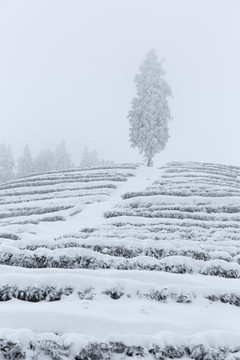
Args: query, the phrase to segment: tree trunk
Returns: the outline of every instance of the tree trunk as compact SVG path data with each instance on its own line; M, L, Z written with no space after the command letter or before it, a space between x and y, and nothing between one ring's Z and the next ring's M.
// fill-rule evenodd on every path
M147 161L147 166L149 167L153 166L153 163L152 158L148 158Z

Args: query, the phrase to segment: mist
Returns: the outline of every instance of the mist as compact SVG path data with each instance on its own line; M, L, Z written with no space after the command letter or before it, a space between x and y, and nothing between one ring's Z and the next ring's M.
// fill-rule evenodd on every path
M240 2L236 0L97 0L46 1L0 1L0 140L11 145L15 158L21 155L25 144L29 145L35 156L44 147L54 148L63 138L75 163L79 163L81 154L85 146L98 151L100 157L118 162L140 162L143 158L129 145L129 124L127 116L135 90L134 78L147 52L154 47L166 71L166 78L172 89L171 109L173 118L170 125L170 139L165 150L154 159L157 165L167 161L190 160L240 165L239 151L240 125L240 105L239 101L240 79L240 52L239 47L240 25Z
M0 0L0 359L25 359L114 360L143 359L240 360L239 308L240 304L240 67L240 0Z

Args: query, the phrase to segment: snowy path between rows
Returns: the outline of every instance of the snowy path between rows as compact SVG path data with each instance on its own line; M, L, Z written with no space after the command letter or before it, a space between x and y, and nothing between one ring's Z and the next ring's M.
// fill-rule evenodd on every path
M126 182L118 183L117 185L117 189L113 190L113 192L106 201L104 201L87 205L79 214L73 217L69 217L66 222L59 223L57 226L50 224L45 224L39 228L38 234L38 238L55 238L61 236L65 234L77 232L81 229L87 227L96 227L101 225L106 220L103 215L107 211L114 209L114 207L122 201L122 195L127 192L143 191L147 187L151 185L154 181L158 180L161 172L161 170L157 168L151 167L141 166L134 172L135 176L130 178Z
M129 334L154 336L161 331L173 331L178 334L185 336L216 329L219 331L227 331L239 334L239 323L235 320L239 318L239 308L229 305L226 312L226 305L221 303L211 304L202 301L197 301L193 304L181 304L173 302L164 303L150 302L148 300L140 299L128 301L126 299L118 300L114 300L104 298L94 301L84 301L80 302L79 300L68 302L61 301L57 302L48 302L34 303L15 300L1 304L0 313L1 323L1 327L20 328L27 328L32 330L37 333L46 332L56 333L60 335L73 332L88 335L95 337L102 342L107 335L116 333L120 335Z
M109 198L108 200L101 203L89 205L80 215L78 220L85 226L94 226L101 225L104 220L103 214L108 211L114 208L122 199L121 197L124 193L129 192L143 191L146 187L151 185L154 181L158 179L160 174L160 170L156 168L150 168L142 166L136 170L135 176L120 185Z

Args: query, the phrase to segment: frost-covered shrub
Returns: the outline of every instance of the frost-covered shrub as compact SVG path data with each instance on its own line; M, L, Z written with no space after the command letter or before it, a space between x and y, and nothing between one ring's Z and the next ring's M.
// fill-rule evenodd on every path
M0 238L3 238L13 240L18 240L21 238L17 235L12 233L0 233Z
M27 219L29 220L17 221L13 223L16 225L21 225L32 224L37 225L39 224L39 220L37 219Z
M143 296L148 299L161 302L167 302L168 299L170 299L176 302L181 303L191 303L193 300L195 296L193 294L186 292L178 292L170 291L166 288L159 290L154 290L150 293L144 293ZM141 297L141 293L139 291L137 295Z
M75 357L75 360L90 360L88 359L95 360L99 360L103 359L103 356L101 350L101 345L96 343L94 344L89 344L84 350L83 348L80 354Z
M193 294L181 292L176 294L171 294L171 298L175 300L176 302L181 303L191 303L193 299Z
M153 345L148 351L149 351L149 353L153 355L155 360L156 359L160 360L164 360L167 358L173 359L176 358L180 358L184 356L185 352L184 346L180 348L180 347L172 345L172 346L169 345L161 348L157 345Z
M5 286L0 287L0 301L7 301L14 298L25 301L34 302L38 302L43 300L50 301L55 301L60 300L63 295L67 296L73 293L73 288L69 287L63 288L59 288L51 286L41 287L43 288L33 287L29 287L25 289L20 289L16 286L5 285Z
M93 300L96 294L93 292L94 288L93 287L89 287L82 291L79 291L77 292L80 299L83 300Z
M30 345L31 350L35 353L35 359L41 359L43 354L48 356L53 360L63 360L69 357L70 355L71 350L69 346L66 346L62 344L60 344L56 341L50 340L41 340L43 341L31 342Z
M178 359L182 357L183 357L185 352L183 348L181 350L181 348L169 345L167 347L166 345L163 349L162 348L158 354L160 354L160 355L163 359L167 358L174 359Z
M190 358L196 360L223 360L226 358L224 353L217 349L213 349L209 347L205 348L201 343L200 345L194 346L190 346L188 350L189 356L190 354Z
M49 213L57 212L63 210L67 210L73 207L74 206L69 205L67 206L55 206L43 208L41 207L26 208L16 209L11 209L11 208L6 212L1 212L0 215L0 219L10 218L15 217L23 216L38 215Z
M24 350L22 348L21 344L10 341L6 339L0 339L0 352L4 357L6 359L11 360L24 359L26 358L26 354Z
M52 222L61 221L65 221L66 219L65 217L61 216L48 216L44 217L38 220L45 222Z
M103 293L104 294L105 294L111 297L111 298L116 300L117 299L121 298L124 294L124 291L123 293L122 289L116 287L112 287L114 288L104 290Z
M240 304L240 296L233 293L229 293L231 294L227 294L215 295L216 294L206 296L207 299L214 302L217 301L219 301L223 303L228 303L232 305L238 306L239 308Z
M144 357L144 348L141 346L127 346L125 352L126 356L131 357Z
M145 297L150 299L153 300L157 301L164 302L166 301L169 295L167 289L161 289L163 290L158 291L160 290L154 290L149 294L144 294Z
M90 249L100 253L110 255L116 257L133 258L139 256L146 256L153 257L157 259L161 259L170 256L186 256L198 260L202 260L207 261L213 259L222 259L226 261L230 261L231 255L219 253L217 256L213 255L208 251L198 250L196 247L196 250L176 248L164 249L166 248L158 248L153 246L147 247L142 248L135 246L130 247L122 245L99 245L101 244L93 245L81 243L82 244L74 243L73 246L78 247ZM69 247L68 243L61 247Z
M139 209L132 209L114 210L108 211L104 213L104 217L107 218L117 217L124 216L134 216L148 218L164 218L182 220L190 219L188 220L209 221L216 221L214 220L222 221L226 221L230 220L235 221L240 221L240 217L238 216L233 217L229 218L229 216L220 216L216 219L216 215L206 214L192 213L185 211L178 211L180 210L175 211L166 209L167 210L157 209L159 208L153 209L146 209L143 208Z
M34 360L39 360L46 357L53 360L64 360L68 358L78 360L99 360L103 359L108 360L118 358L146 358L160 360L188 358L195 360L225 360L231 355L238 360L239 347L229 348L225 346L220 348L216 347L213 348L207 345L200 344L180 344L176 345L171 343L167 345L160 346L153 343L152 345L143 347L138 345L128 345L118 341L106 343L96 342L86 344L86 346L82 347L78 354L72 354L72 345L74 348L74 344L65 345L60 338L55 340L52 339L30 340L28 344L26 339L21 343L11 341L7 339L0 339L0 353L4 359L13 360L21 359Z
M73 217L77 215L82 212L82 209L79 209L75 210L68 214L70 215L68 216L72 216Z
M239 271L235 269L230 269L232 268L226 269L224 268L220 265L207 265L201 271L200 270L201 274L207 275L218 276L228 278L239 278Z
M30 268L53 268L51 267L60 268L82 268L93 269L102 268L100 269L109 268L113 268L123 270L151 270L164 271L178 273L190 273L193 271L192 268L184 264L178 263L172 265L168 265L164 263L147 263L141 262L137 259L133 262L129 262L128 259L121 259L121 261L115 263L115 258L107 259L100 259L90 256L79 256L71 257L73 256L62 255L57 258L52 257L54 256L49 256L34 254L23 254L25 253L17 254L13 254L8 252L4 253L2 252L0 255L0 264L15 266L25 267Z
M193 271L194 270L190 267L184 264L177 264L169 265L163 264L163 265L162 269L167 272L177 273L179 274L192 273Z
M123 252L122 256L106 256L103 253L100 257L94 254L84 255L60 255L56 252L50 252L46 254L37 253L23 250L16 252L4 251L0 252L0 264L30 268L67 268L72 269L76 268L97 269L105 269L109 268L123 270L138 270L163 271L180 274L198 272L204 275L208 275L219 276L229 278L240 278L239 270L235 267L240 266L235 264L231 265L221 259L222 263L218 265L212 262L204 264L204 262L199 263L193 259L193 260L184 262L181 256L171 260L171 256L176 254L171 249L164 253L162 249L158 250L144 249L145 253L139 253L139 249L137 249L137 253L135 257L131 258L127 257L134 254L135 249L130 249L125 248ZM154 259L149 257L149 261L147 257L143 259L138 255L153 255ZM159 256L163 255L164 257L159 261L155 257ZM190 256L194 254L197 258L197 252L190 252ZM114 251L121 251L119 247L115 247Z

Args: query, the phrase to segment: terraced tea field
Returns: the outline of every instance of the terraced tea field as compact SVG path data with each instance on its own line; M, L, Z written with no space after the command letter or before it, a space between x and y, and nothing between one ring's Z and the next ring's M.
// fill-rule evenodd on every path
M37 175L2 185L0 192L0 351L3 359L73 359L77 360L98 359L157 359L236 360L240 358L240 168L213 164L189 163L171 163L158 169L129 165L121 165L110 168L65 172Z

